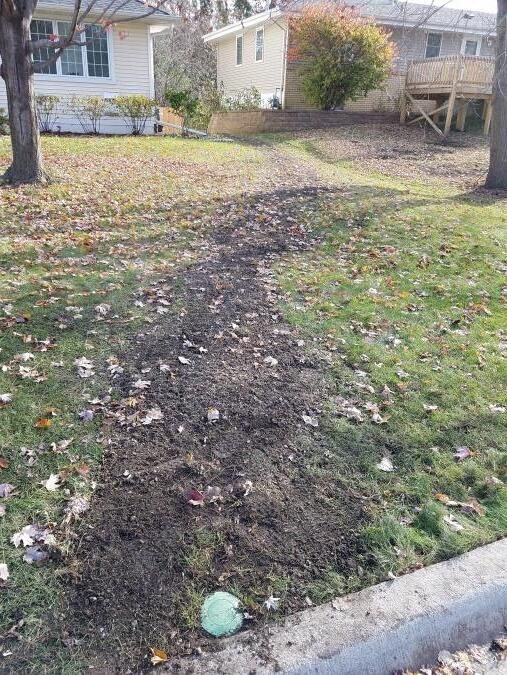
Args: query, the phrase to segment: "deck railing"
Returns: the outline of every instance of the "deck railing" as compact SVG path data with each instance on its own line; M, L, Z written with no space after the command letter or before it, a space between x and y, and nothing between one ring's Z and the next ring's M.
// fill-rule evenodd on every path
M406 85L408 90L415 91L428 92L440 90L444 92L451 89L455 83L457 92L470 93L479 93L490 94L493 80L495 59L489 57L454 55L453 56L432 58L412 62L408 68Z

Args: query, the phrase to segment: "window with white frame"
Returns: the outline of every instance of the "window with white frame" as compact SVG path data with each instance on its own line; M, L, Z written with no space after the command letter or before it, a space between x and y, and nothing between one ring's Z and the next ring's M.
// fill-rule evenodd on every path
M238 35L236 38L236 65L242 65L243 61L243 35Z
M442 37L442 33L433 33L429 32L427 36L426 50L425 55L426 58L432 58L439 57L441 52Z
M260 28L256 30L255 37L255 62L259 62L263 61L264 53L264 28Z
M43 40L50 39L55 33L53 22L46 20L33 20L30 27L31 37L32 40ZM45 64L54 54L54 50L46 47L34 49L32 54L33 62L37 64ZM43 74L57 74L57 70L56 61L44 66L42 70Z
M110 78L110 64L109 41L108 36L99 25L87 24L84 31L80 36L84 46L73 45L66 48L58 59L43 68L42 74L56 75L68 77L79 77ZM32 39L48 39L54 36L67 37L71 26L70 22L34 19L31 24L30 30ZM44 63L54 55L54 49L44 47L35 49L32 56L34 63Z
M480 48L480 44L478 39L471 38L469 39L464 39L463 43L462 52L464 55L475 56L479 55Z

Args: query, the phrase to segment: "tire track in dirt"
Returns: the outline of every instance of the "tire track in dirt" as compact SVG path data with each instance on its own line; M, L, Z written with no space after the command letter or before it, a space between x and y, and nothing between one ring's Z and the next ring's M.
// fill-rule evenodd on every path
M131 371L124 381L124 394L140 372L152 382L146 398L163 410L164 418L159 424L114 432L79 549L80 579L72 593L71 635L100 657L92 659L97 673L146 667L148 646L167 647L170 653L188 654L198 646L214 646L185 615L186 610L196 612L195 597L223 587L252 598L254 621L264 622L266 613L254 611L272 591L276 580L288 578L289 587L284 612L304 607L305 586L331 568L342 573L352 569L359 544L355 533L362 518L361 504L342 489L339 475L321 483L310 467L327 452L327 438L317 429L304 425L302 414L318 415L327 397L326 367L316 351L309 351L280 315L280 297L271 268L283 255L306 249L312 242L303 225L334 191L303 167L268 148L271 168L264 187L255 186L242 203L226 203L216 212L213 231L202 259L177 276L158 283L175 310L135 339L125 359ZM189 505L184 495L186 488L203 489L214 487L220 499L201 508ZM221 419L211 424L206 417L209 407L218 408ZM204 555L204 566L189 565L189 556ZM170 373L160 371L160 363L168 365Z

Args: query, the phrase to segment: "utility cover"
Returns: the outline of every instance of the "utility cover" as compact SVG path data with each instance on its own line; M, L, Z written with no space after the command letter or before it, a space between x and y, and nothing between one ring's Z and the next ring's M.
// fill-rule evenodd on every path
M229 636L237 632L241 628L243 621L243 614L239 607L240 603L239 599L230 593L218 591L208 596L203 604L201 611L201 625L204 630L215 637L222 637Z

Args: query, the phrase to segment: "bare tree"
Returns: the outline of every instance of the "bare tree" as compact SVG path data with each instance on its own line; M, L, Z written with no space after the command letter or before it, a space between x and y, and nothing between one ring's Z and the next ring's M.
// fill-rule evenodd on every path
M491 127L490 150L490 163L486 186L490 188L498 188L507 189L507 0L497 0L498 7L497 20L497 39L495 72L493 86L493 96L492 103L493 113Z
M4 181L15 184L40 182L45 179L35 107L33 79L34 73L43 72L51 64L57 61L68 47L77 45L82 47L103 36L113 24L140 19L150 16L164 4L162 0L146 1L143 11L135 16L128 16L128 6L132 0L74 0L69 30L66 36L51 36L47 39L32 40L30 32L31 21L37 5L37 0L0 0L0 56L2 61L0 73L6 85L12 149L12 163L4 175ZM34 63L32 56L34 50L47 50L48 59ZM98 27L89 38L85 31L85 21Z

